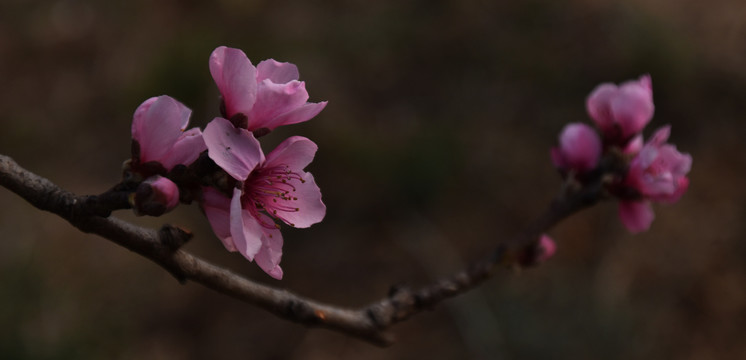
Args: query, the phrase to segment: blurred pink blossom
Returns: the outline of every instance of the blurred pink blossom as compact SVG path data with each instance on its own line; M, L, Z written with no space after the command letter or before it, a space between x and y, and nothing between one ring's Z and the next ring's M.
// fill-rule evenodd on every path
M579 173L584 173L594 169L598 164L602 150L601 141L596 131L589 126L581 123L570 123L564 127L559 137L559 146L551 149L551 155L554 165L558 168L565 171L573 170Z
M587 111L601 131L605 139L616 145L625 145L628 140L642 131L642 130L652 118L654 110L652 94L652 83L649 75L643 75L637 80L628 81L618 86L611 83L604 83L597 86L588 97L586 103Z
M656 131L652 137L632 160L624 180L624 186L636 190L641 196L641 200L621 200L619 208L620 219L631 232L640 232L648 229L654 217L653 211L650 207L650 201L672 203L678 201L689 186L689 180L686 176L691 169L692 159L690 155L680 153L675 146L667 143L670 133L670 126L664 126Z
M315 116L326 106L327 102L313 103L307 102L309 96L302 81L298 81L299 75L298 69L294 64L278 62L272 59L262 61L255 68L242 50L222 46L215 49L211 55L209 63L210 71L222 95L225 116L233 121L235 116L241 114L247 119L247 123L238 125L252 131L265 128L271 131L279 126L307 121Z
M244 129L237 128L226 119L216 117L205 129L204 137L208 150L208 156L238 182L231 197L212 189L205 189L202 206L215 232L229 251L238 251L250 261L256 260L259 266L272 277L282 279L282 271L279 265L282 252L282 237L273 219L278 219L294 227L305 228L321 221L325 215L326 208L321 199L321 193L312 175L302 170L313 160L317 146L307 138L296 136L287 139L265 157L252 133Z
M656 131L652 137L642 148L635 158L631 161L625 181L626 185L635 189L646 198L655 201L672 203L678 200L688 187L689 181L686 176L691 169L692 159L690 155L680 153L675 146L667 143L670 133L670 126L664 126Z

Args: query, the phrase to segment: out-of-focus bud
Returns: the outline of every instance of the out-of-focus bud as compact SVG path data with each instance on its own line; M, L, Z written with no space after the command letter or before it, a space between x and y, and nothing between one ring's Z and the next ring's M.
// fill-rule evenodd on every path
M628 140L640 133L653 117L654 109L651 79L649 75L643 75L637 80L628 81L618 86L611 83L604 83L597 86L587 98L586 105L588 113L602 132L605 140L610 144L624 147Z
M157 175L148 178L141 183L130 197L130 202L136 215L140 216L144 215L159 216L171 210L177 206L179 202L179 191L177 185L167 178Z
M539 241L532 246L526 249L518 256L517 261L521 266L536 266L546 261L554 255L556 251L556 244L552 238L545 234L541 234Z
M595 169L598 164L602 150L601 145L601 141L596 131L586 124L580 123L570 123L565 126L559 137L559 146L551 149L551 155L554 165L559 169L565 171L574 171L578 173L584 173Z
M545 234L542 234L539 241L538 248L538 254L536 260L537 263L541 263L547 260L552 257L555 253L557 248L556 244L552 238Z

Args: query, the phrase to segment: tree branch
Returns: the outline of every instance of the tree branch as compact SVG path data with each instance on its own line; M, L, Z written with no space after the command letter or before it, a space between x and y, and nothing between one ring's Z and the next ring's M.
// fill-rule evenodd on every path
M553 201L548 210L521 234L500 244L490 256L451 276L419 289L395 288L384 298L360 309L351 309L318 302L295 294L286 290L277 289L254 282L179 249L192 236L189 232L166 224L158 231L142 228L115 218L99 216L105 215L92 197L78 196L60 188L48 180L23 169L9 157L0 154L0 184L17 194L39 209L51 212L63 218L82 231L99 235L151 260L168 271L183 283L190 280L227 295L260 307L276 315L308 326L321 327L357 337L381 346L390 345L395 340L387 330L395 324L432 307L446 299L465 292L487 280L497 266L521 265L536 252L536 243L540 234L566 217L596 202L600 196L600 182L571 191L565 191Z

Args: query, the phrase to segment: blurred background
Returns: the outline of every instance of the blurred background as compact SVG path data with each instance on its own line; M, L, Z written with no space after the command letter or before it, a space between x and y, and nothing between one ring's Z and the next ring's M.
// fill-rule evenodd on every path
M560 245L556 256L544 265L518 273L504 271L477 289L394 327L399 342L385 350L336 333L302 327L192 283L183 286L153 263L108 241L79 232L55 216L38 211L7 190L0 189L0 355L4 359L549 359L746 359L746 242L746 186L746 121L746 3L739 1L630 0L625 2L528 0L518 2L475 0L323 1L51 1L5 0L0 3L0 153L13 157L19 164L78 194L101 193L119 180L121 163L129 157L131 116L138 104L150 97L168 93L193 109L192 125L202 127L218 113L218 94L206 64L212 49L222 44L243 49L255 63L267 58L296 63L313 101L329 100L327 108L311 122L282 128L263 139L266 151L289 135L307 135L321 148L310 168L322 189L328 212L325 220L307 230L283 229L285 279L277 282L238 255L225 252L196 205L183 206L160 218L137 218L125 210L115 215L152 228L167 222L191 229L196 235L187 250L258 281L332 303L357 308L382 297L393 284L422 285L492 251L498 241L517 232L541 212L561 184L547 153L566 122L588 121L584 98L599 82L619 82L651 73L657 114L645 134L664 124L673 124L672 142L694 158L690 189L678 204L658 207L651 231L632 237L617 220L615 203L604 203L568 219L550 232Z

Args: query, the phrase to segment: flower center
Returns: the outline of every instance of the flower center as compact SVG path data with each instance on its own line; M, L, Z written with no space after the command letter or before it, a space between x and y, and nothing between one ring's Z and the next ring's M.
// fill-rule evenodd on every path
M298 173L289 169L287 165L281 164L273 167L263 167L256 170L251 174L245 183L244 188L244 200L255 205L253 206L248 206L249 210L259 221L262 225L268 228L279 228L277 224L268 222L262 219L264 217L259 216L259 211L263 211L272 217L279 219L293 226L295 225L285 219L284 214L301 211L297 204L298 198L296 193L298 185L306 182Z

